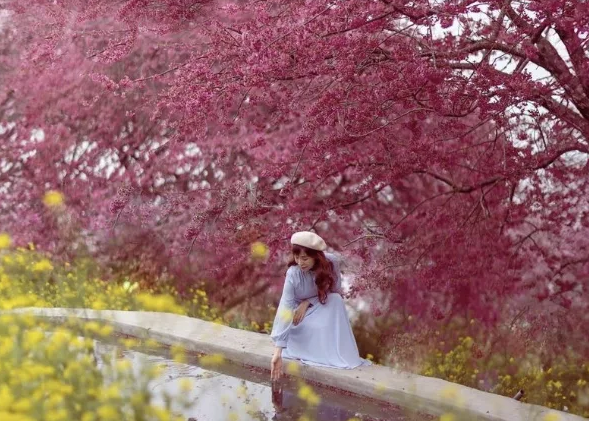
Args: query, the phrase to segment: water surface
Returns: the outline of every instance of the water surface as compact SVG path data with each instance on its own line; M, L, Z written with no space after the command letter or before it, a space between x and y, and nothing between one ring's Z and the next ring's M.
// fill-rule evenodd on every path
M387 404L318 386L312 385L313 390L320 398L320 403L314 410L299 398L302 382L294 378L285 378L282 384L282 393L278 393L274 387L274 400L268 371L251 368L227 362L208 370L198 365L198 356L189 354L186 363L180 363L172 360L168 349L164 347L125 349L118 345L102 342L96 342L96 363L102 365L105 356L113 356L118 359L129 360L135 370L139 370L146 365L157 365L163 368L160 376L151 382L150 387L154 396L156 404L164 404L166 394L174 396L182 396L190 402L189 408L174 407L174 412L189 421L268 420L298 421L302 414L306 414L311 420L330 421L346 421L352 418L366 420L413 421L432 420L429 416L410 414L407 410ZM190 387L188 392L183 389L189 381Z

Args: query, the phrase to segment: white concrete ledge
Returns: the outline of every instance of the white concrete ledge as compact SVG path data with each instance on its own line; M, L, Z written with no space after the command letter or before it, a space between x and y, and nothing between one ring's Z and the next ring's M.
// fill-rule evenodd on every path
M446 381L399 371L388 367L375 365L351 370L330 369L300 365L300 375L305 379L363 396L394 404L409 409L434 415L450 412L466 415L469 420L516 421L543 421L547 413L554 412L560 416L559 421L582 421L586 418L549 409L545 407L519 402L513 399L489 393ZM181 344L191 351L202 353L222 353L227 360L248 366L269 369L273 348L270 338L266 335L227 327L193 318L166 313L111 311L101 311L82 309L41 308L28 308L13 311L20 313L26 312L57 322L73 317L106 322L113 326L116 332L142 338L148 337L167 345ZM450 391L457 399L449 399L444 392Z

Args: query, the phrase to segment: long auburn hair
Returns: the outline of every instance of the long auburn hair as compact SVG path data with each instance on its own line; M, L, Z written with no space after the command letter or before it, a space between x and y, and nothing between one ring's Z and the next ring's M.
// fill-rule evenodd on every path
M315 282L317 287L319 300L321 304L325 304L327 299L327 295L334 284L334 270L332 262L328 260L323 252L297 245L293 245L291 250L292 252L291 258L288 264L288 267L297 265L294 257L300 255L303 250L307 255L315 260L314 266L310 269L315 273Z

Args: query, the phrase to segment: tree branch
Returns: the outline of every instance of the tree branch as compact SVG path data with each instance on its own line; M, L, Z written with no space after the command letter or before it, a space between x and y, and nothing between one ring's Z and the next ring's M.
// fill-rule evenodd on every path
M579 145L575 145L577 146L572 146L561 149L551 156L547 158L542 162L535 167L536 170L541 169L545 169L557 160L566 153L575 151L580 153L589 154L589 148Z
M588 59L584 52L583 43L588 41L581 41L576 32L571 28L567 28L558 22L555 26L555 30L564 44L571 61L571 63L585 93L585 95L589 96L589 73L586 68Z
M174 67L160 73L145 77L132 80L134 82L139 82L144 81L162 76L166 74L174 71L178 69L187 65L193 61L191 60L187 60L187 61ZM203 55L205 56L200 56L195 58L194 60L197 60L202 59L208 57L208 55Z
M589 138L589 113L587 118L585 118L571 109L544 95L537 95L534 99L537 103L545 108L561 119L565 121L575 128L587 138Z
M364 26L374 22L385 18L391 15L394 12L388 12L374 18L366 20L366 21L359 25L352 27L346 28L342 30L332 32L322 35L323 38L331 36L348 32L358 29Z
M331 6L328 6L320 12L315 15L308 20L297 26L296 26L291 30L276 38L268 43L263 49L265 50L280 40L286 37L292 33L297 29L300 27L304 27L305 26L309 23L313 21L323 14L329 10L330 10Z
M492 184L505 180L505 177L500 176L496 176L491 178L476 185L470 186L460 186L452 181L440 175L434 173L427 170L419 170L413 172L416 174L425 174L430 176L446 184L452 188L452 192L461 193L470 193L476 190L478 190Z
M236 297L231 300L224 306L223 311L223 315L227 314L230 311L234 308L242 304L246 301L262 293L268 289L272 285L272 281L268 281L261 284L256 288L252 290L248 289L245 293Z
M343 246L344 248L347 247L352 244L359 241L370 238L385 239L386 239L386 236L378 234L367 234L350 241L344 245Z
M458 59L483 50L495 50L504 52L514 56L519 57L524 59L527 58L527 54L523 51L514 46L497 42L487 40L475 41L470 45L459 50L453 51L436 51L424 52L419 55L423 57L434 56L437 58Z
M537 45L538 57L530 60L549 71L564 89L570 97L575 105L586 119L589 119L589 95L584 91L584 87L578 78L571 74L566 63L558 53L555 47L541 34L548 26L548 22L544 22L539 28L535 28L527 22L508 4L506 11L508 16L514 24L531 37L531 41ZM558 36L565 36L569 43L567 49L573 45L570 37L563 33ZM578 53L572 50L575 55L576 59L578 58Z

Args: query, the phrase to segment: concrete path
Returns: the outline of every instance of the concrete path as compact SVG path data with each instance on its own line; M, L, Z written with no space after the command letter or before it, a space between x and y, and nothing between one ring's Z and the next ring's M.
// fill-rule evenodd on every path
M374 365L351 370L330 369L300 365L300 374L303 378L362 396L388 402L410 409L436 415L440 415L447 412L466 413L471 420L516 421L582 421L586 418L538 406L519 402L513 399L481 391L446 381L399 371L388 367ZM113 311L100 311L84 309L30 308L15 310L15 312L26 312L58 322L72 316L79 318L103 321L112 325L117 332L141 338L151 338L167 345L181 344L191 351L208 354L221 353L230 361L250 366L269 369L273 346L268 335L240 330L193 318L165 313Z

